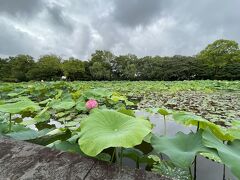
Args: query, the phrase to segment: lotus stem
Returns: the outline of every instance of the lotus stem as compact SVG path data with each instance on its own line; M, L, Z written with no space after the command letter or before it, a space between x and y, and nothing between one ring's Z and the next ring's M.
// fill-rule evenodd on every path
M191 178L192 180L193 178L191 168L191 166L189 167L189 171Z
M116 163L119 163L119 148L117 146L115 149L115 155Z
M11 112L9 115L9 132L11 132L12 127L12 123Z
M166 117L164 114L163 118L164 116L164 134L166 137L167 131L166 118Z
M194 178L192 179L196 180L197 176L197 156L195 156L194 163Z
M200 125L198 121L197 128L197 133L199 131Z
M226 167L224 163L223 168L223 180L226 180Z
M121 146L120 151L120 165L122 168L122 164L123 154L123 148Z
M226 180L226 167L224 163L223 166L223 180ZM223 144L225 144L225 141L223 141Z
M115 154L116 148L114 148L111 159L110 163L112 164Z
M136 167L138 170L140 166L139 163L139 157L137 157L136 163Z
M197 171L197 156L195 156L194 163L194 178L192 179L196 180L196 179L197 175L196 177ZM196 133L197 132L199 131L199 123L198 121Z

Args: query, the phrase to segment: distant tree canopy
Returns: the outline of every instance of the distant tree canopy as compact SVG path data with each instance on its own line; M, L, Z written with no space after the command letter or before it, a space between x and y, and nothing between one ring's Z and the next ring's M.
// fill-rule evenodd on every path
M202 60L202 62L210 67L213 71L213 76L215 77L219 75L219 71L227 65L228 65L236 61L237 56L239 56L239 47L237 42L228 40L224 40L220 39L222 40L218 40L211 44L210 44L203 50L197 55L198 59Z
M108 51L97 50L88 61L82 61L78 59L72 58L65 60L55 55L45 55L36 60L32 57L28 55L18 55L14 57L4 58L0 58L0 81L6 81L17 82L35 80L60 80L61 76L66 76L68 80L151 80L191 80L208 79L231 80L240 80L240 50L238 44L234 41L220 39L209 45L195 56L184 56L176 55L171 57L149 56L139 58L135 55L129 54L116 56L112 53Z

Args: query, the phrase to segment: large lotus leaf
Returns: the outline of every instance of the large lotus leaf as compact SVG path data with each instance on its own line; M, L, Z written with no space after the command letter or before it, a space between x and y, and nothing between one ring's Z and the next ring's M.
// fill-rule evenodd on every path
M222 127L211 122L199 116L197 116L193 114L185 112L177 112L173 113L173 119L177 122L189 126L187 125L191 125L198 126L199 124L199 128L203 129L207 129L207 128L211 129L211 130L219 139L224 140L231 140L236 139L232 135L228 133L226 128Z
M205 130L202 135L203 137L203 144L208 147L211 148L216 149L218 152L219 156L224 164L230 168L233 173L236 177L240 178L240 140L236 140L227 144L223 144L223 142L216 137L211 131L207 130Z
M62 99L53 100L50 104L50 108L51 106L52 108L60 111L61 110L68 110L75 106L75 102L74 101L71 97L72 96L67 96Z
M40 107L35 103L29 99L25 98L17 102L4 104L2 105L0 105L0 112L11 113L11 114L15 114L19 113L23 111L28 111L32 112L40 110Z
M109 147L123 147L128 148L132 147L141 143L143 139L147 134L151 132L151 124L149 121L139 118L135 118L115 111L107 110L96 110L91 113L89 117L82 121L81 126L81 135L79 140L79 144L82 151L86 154L90 156L95 156L105 149Z
M178 132L174 137L160 136L162 137L153 136L151 140L151 143L155 151L159 153L163 153L167 155L176 166L182 167L186 168L190 166L196 154L202 152L209 152L210 150L203 145L202 142L201 131L198 131L196 134L194 133L185 134L181 132Z
M39 131L37 131L30 129L26 130L17 132L13 132L6 134L6 135L18 140L28 140L35 139L41 137L45 135L52 130L50 129L46 129Z

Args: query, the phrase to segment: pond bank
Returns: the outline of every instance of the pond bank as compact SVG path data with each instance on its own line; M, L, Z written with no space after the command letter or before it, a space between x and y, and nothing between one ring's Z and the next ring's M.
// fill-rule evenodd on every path
M141 170L126 168L127 167L121 168L115 165L110 165L107 163L99 161L94 159L88 158L75 154L68 153L55 150L34 144L29 143L22 141L17 141L6 137L0 136L0 179L9 179L13 180L18 179L24 180L29 179L56 179L60 180L87 179L115 179L142 180L146 179L157 180L169 180L169 179L153 173Z

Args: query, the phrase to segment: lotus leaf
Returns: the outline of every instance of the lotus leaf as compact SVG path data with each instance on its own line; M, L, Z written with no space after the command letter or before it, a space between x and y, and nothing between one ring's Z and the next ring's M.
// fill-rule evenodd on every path
M52 130L50 129L44 129L40 131L37 131L30 129L27 130L15 132L13 132L6 134L6 135L18 140L28 140L35 139L41 137L45 135Z
M132 147L141 143L143 139L147 134L151 132L151 124L149 121L139 118L135 118L115 111L109 110L96 110L91 113L89 117L82 121L81 126L81 135L79 140L79 144L82 151L86 154L90 156L95 156L105 149L109 147L123 147L128 148Z
M220 140L209 130L205 130L202 135L203 137L203 144L206 146L210 148L216 149L220 158L225 165L228 166L236 177L240 178L240 140L236 140L227 144L225 144Z
M44 122L49 120L50 118L50 113L46 110L48 110L48 108L44 108L46 109L43 109L40 113L36 115L33 119L21 122L22 125L29 125L36 124L40 122Z
M68 110L75 106L75 103L71 97L72 96L67 96L62 99L53 100L50 104L50 106L54 109L59 110L57 111L64 110Z
M185 134L181 132L178 132L174 137L160 136L162 137L153 136L151 140L151 143L154 149L157 153L163 153L167 155L175 165L181 167L186 168L190 167L190 166L194 159L196 154L202 152L209 152L210 150L211 149L205 147L202 143L201 131L196 132L198 133L193 133Z
M236 139L232 135L228 133L227 129L221 126L215 124L199 116L197 116L193 114L185 112L175 112L173 115L173 119L177 122L188 126L189 125L193 125L198 126L199 124L199 128L204 129L210 128L211 130L219 139L224 140L231 140Z
M35 103L29 99L25 98L17 102L4 104L0 105L0 112L11 113L11 114L15 114L19 113L23 111L28 111L32 112L40 110L40 107Z

